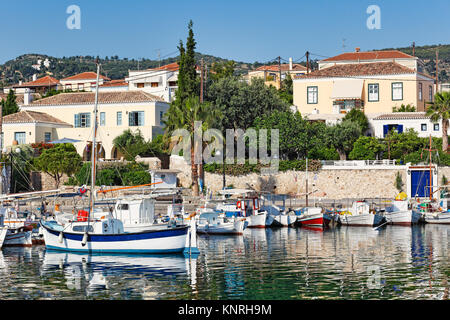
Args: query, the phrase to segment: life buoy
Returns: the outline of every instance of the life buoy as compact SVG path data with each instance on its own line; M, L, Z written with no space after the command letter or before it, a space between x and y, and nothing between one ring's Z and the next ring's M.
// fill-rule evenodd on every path
M236 207L239 209L241 209L241 201L237 201Z

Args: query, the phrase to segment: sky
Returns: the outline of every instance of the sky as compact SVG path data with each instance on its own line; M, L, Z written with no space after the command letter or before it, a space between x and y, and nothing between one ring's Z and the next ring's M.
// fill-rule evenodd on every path
M275 1L259 0L183 0L160 1L150 0L68 0L24 0L18 1L2 0L0 26L2 42L0 49L0 64L26 53L44 54L57 57L81 55L102 56L115 56L139 59L143 57L149 59L158 59L158 51L161 57L176 56L179 40L186 41L188 21L192 18L198 52L243 62L267 62L279 56L286 61L290 56L296 61L302 60L306 51L311 52L311 59L321 59L360 48L366 50L410 46L414 40L417 45L450 44L449 0L300 0L279 0ZM65 12L71 4L80 7L80 29L68 29L67 22L73 12ZM374 11L366 12L371 4L380 8L380 28L368 29L367 20L374 22Z

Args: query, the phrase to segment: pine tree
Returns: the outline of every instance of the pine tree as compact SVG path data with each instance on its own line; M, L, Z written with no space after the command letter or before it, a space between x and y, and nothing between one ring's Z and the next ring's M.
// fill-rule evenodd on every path
M7 96L6 100L2 99L1 103L2 111L2 115L4 116L15 113L19 111L19 108L16 101L16 96L13 90L11 88Z

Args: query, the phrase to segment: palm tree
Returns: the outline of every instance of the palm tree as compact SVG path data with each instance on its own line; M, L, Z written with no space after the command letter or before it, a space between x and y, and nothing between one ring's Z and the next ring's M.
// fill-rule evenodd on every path
M428 106L429 105L426 111L426 115L429 116L432 122L437 122L442 119L442 150L447 153L448 143L448 136L447 131L449 127L450 111L450 92L437 92L434 97L434 102L427 102Z
M200 103L198 96L189 96L183 104L178 104L172 103L166 115L164 122L166 126L165 133L166 140L177 129L185 129L189 132L191 144L190 146L191 168L191 174L193 194L195 196L199 196L199 188L198 181L199 173L198 166L195 162L195 152L199 147L203 151L204 144L198 145L199 142L194 140L195 124L196 121L202 121L202 132L212 127L221 117L220 111L209 103ZM172 137L172 143L179 141L182 137ZM168 148L172 149L173 145Z

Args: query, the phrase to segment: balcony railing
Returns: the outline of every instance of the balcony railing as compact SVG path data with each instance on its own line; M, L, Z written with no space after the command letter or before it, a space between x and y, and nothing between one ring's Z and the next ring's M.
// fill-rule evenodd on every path
M338 167L339 166L350 167L355 166L353 167L360 166L395 166L396 164L396 160L391 160L386 159L382 160L336 160L338 161L332 160L321 160L322 166L334 166Z

